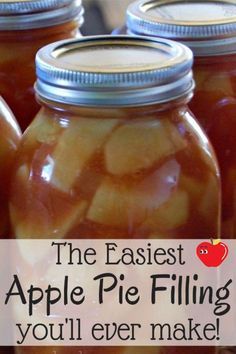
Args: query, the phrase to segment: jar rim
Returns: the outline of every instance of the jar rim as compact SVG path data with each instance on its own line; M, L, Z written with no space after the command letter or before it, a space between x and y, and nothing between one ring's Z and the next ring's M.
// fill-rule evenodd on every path
M229 54L236 52L236 4L234 0L209 0L205 1L199 0L188 2L181 0L138 0L130 4L127 10L127 20L126 22L129 34L155 36L168 38L180 41L190 47L195 56L201 56Z
M50 27L68 22L74 19L78 19L78 25L82 26L84 19L83 20L84 9L81 0L38 0L34 1L30 0L20 1L0 2L0 30L4 31L25 30Z
M41 49L36 55L36 71L38 79L35 86L37 95L57 102L91 106L127 106L136 104L161 103L176 99L191 92L194 85L192 73L193 56L191 50L179 43L162 39L153 39L145 37L113 36L98 36L94 37L85 37L81 39L56 42Z

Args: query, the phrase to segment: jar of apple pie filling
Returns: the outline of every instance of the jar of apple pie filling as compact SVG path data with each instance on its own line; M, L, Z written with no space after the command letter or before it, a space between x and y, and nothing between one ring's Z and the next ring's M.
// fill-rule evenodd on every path
M19 144L21 136L21 132L19 127L13 114L10 109L7 105L5 101L0 97L0 179L1 183L0 194L0 239L10 238L11 234L11 230L9 212L8 201L9 197L10 181L12 176L13 166L15 159L17 148ZM0 346L0 354L14 354L14 347L4 347Z
M0 0L0 93L11 108L17 119L22 129L25 130L40 108L34 97L34 91L33 87L35 80L35 56L38 50L45 45L62 39L73 38L79 35L78 28L83 24L83 9L81 4L81 0L20 0L14 1Z
M101 36L58 42L45 47L39 51L36 58L37 74L36 93L42 108L26 132L20 145L14 173L10 202L11 217L16 238L124 238L198 238L218 237L219 227L219 175L215 157L207 138L189 110L187 104L192 96L194 85L192 77L192 53L187 47L168 40L126 36L108 37ZM123 347L112 349L112 354L139 354L173 353L173 349ZM110 353L112 348L77 348L69 349L70 354L80 353L85 354ZM36 348L19 348L19 353L28 354L38 353ZM174 354L188 353L189 348L174 348ZM55 348L40 349L40 353L54 353ZM58 348L57 353L66 353L68 349ZM207 349L207 353L214 353L214 349ZM195 353L203 352L198 348Z
M15 119L12 113L4 100L0 96L0 179L1 183L0 194L0 238L8 238L10 235L10 223L8 203L10 183L13 165L17 149L21 136L21 132Z
M122 237L126 238L145 237L213 237L218 235L219 208L219 196L218 173L215 157L208 140L188 109L187 104L191 97L194 85L191 72L192 54L187 47L168 40L153 40L146 38L119 36L110 38L105 36L58 42L45 47L38 52L36 60L37 74L36 93L42 108L24 135L19 151L11 196L11 213L16 236L22 238L43 237Z
M236 238L236 113L236 2L229 0L195 1L191 2L171 0L164 0L160 1L154 0L139 0L130 5L127 12L127 21L128 33L143 35L164 37L180 41L191 48L195 57L193 70L196 83L196 89L193 99L190 103L190 108L205 129L212 142L217 154L221 170L223 194L222 217L222 236L228 238Z
M93 237L97 238L110 237L206 237L218 235L219 201L218 171L214 154L206 137L186 106L192 96L193 86L192 71L192 53L187 47L168 40L153 40L146 38L119 37L90 37L80 40L64 41L47 46L38 52L36 60L37 74L36 93L42 108L24 135L19 151L12 192L11 211L16 237L38 237Z

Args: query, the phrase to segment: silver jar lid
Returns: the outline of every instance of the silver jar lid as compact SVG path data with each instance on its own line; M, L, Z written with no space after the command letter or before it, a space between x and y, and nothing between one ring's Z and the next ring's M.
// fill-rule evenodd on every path
M177 0L138 0L129 6L127 12L127 22L128 32L133 34L163 37L178 40L189 46L193 51L196 56L218 55L236 53L236 4L235 0L196 0L191 1Z
M14 1L4 0L0 0L0 30L23 30L47 27L61 24L77 18L80 26L83 22L83 15L84 11L82 5L82 0L20 0Z
M67 104L90 106L124 106L149 104L170 101L188 94L193 90L192 68L193 56L191 50L179 43L163 39L153 39L145 37L113 36L100 36L96 37L87 37L77 40L61 41L42 48L37 54L36 59L37 81L35 86L37 95L42 98Z

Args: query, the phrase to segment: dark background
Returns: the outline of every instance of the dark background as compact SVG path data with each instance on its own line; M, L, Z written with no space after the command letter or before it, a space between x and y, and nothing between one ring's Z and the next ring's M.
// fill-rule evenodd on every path
M127 6L134 0L83 0L83 5L85 9L85 15L84 17L85 21L81 31L83 35L109 34L116 28L121 27L125 22L125 14Z

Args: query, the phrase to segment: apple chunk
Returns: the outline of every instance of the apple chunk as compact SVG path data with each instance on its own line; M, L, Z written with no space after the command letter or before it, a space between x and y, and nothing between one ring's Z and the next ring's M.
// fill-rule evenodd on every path
M87 218L92 221L102 224L112 226L123 227L125 228L131 223L135 220L137 222L139 221L141 216L140 213L139 206L142 201L137 194L133 194L133 199L131 202L131 192L128 186L122 184L120 185L116 185L108 178L106 178L95 194L94 198L88 212ZM130 204L134 202L134 199L137 204L134 210L130 209Z
M171 198L165 203L155 210L150 217L148 217L142 226L147 227L151 227L151 229L155 229L170 230L180 227L186 223L188 219L189 213L189 199L188 195L185 191L181 190L176 190L173 194Z
M25 133L23 139L23 144L27 150L33 149L37 149L38 144L53 145L57 142L63 130L59 123L51 117L48 117L44 110L41 110L40 115L38 115L29 127Z
M64 217L53 217L49 215L47 219L44 215L39 215L37 208L28 212L26 218L23 218L21 214L21 210L19 210L12 205L10 207L11 218L14 225L15 235L18 238L31 239L38 239L57 238L62 238L66 236L70 229L71 229L83 219L88 205L87 201L81 201L67 209L67 213L64 213ZM45 209L45 214L47 211Z
M178 164L174 159L167 162L153 173L145 178L141 181L134 183L126 183L114 180L109 177L105 178L95 194L95 195L88 211L87 218L90 220L101 224L128 229L141 223L170 198L172 192L179 180L180 168Z
M199 203L199 200L202 196L205 191L205 187L204 182L203 182L200 180L191 176L185 175L187 174L182 173L180 179L180 188L188 192L188 194L191 200L193 200L193 198L196 203Z
M81 172L85 165L93 155L102 145L109 134L117 124L117 120L87 119L79 118L72 121L69 126L62 135L60 140L52 155L52 158L55 162L52 178L52 184L61 191L69 193L73 186L76 180L76 178L80 176Z
M166 119L161 120L155 120L147 122L136 122L123 125L112 134L105 147L105 158L107 171L114 175L121 176L127 174L132 174L137 172L142 169L149 168L160 160L185 148L186 147L186 143L174 125Z

